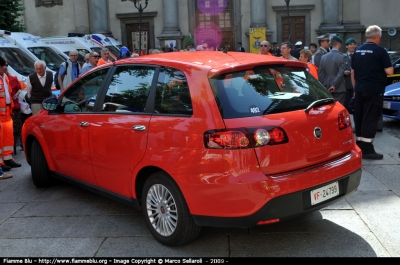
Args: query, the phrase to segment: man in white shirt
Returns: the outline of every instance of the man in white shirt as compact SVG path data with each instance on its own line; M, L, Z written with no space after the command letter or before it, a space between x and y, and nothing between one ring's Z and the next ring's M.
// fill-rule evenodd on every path
M42 104L43 100L52 96L52 92L51 92L53 85L54 87L53 80L53 73L50 71L46 71L46 63L41 60L37 60L34 65L36 72L29 75L27 81L27 91L28 97L31 101L31 105L32 115L39 113L42 109Z

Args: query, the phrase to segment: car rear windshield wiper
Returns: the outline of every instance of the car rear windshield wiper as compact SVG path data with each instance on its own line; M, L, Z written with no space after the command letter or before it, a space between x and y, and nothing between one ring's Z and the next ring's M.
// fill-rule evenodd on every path
M305 110L306 114L307 113L313 108L319 106L330 104L334 103L336 100L332 98L325 98L327 99L323 99L315 101L308 106Z

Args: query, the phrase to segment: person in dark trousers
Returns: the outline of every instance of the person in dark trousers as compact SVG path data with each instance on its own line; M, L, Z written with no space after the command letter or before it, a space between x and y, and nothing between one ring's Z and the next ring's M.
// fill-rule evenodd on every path
M349 103L354 94L354 90L351 79L351 59L357 46L356 47L356 42L354 38L348 38L345 43L347 51L348 52L344 55L348 63L344 73L344 77L346 89L345 98L345 102L344 106L349 110Z
M347 67L348 63L345 56L342 55L339 51L342 45L342 39L338 36L334 36L331 41L331 44L333 47L332 51L325 55L321 57L320 66L318 70L318 74L319 80L326 88L332 95L333 97L343 105L345 105L345 97L346 89L344 77L344 73Z
M385 89L387 76L395 73L391 61L387 52L384 48L379 46L382 35L382 30L379 26L373 25L367 28L365 34L366 42L360 46L356 48L355 52L352 58L352 68L351 73L352 81L355 92L355 107L354 118L356 133L356 143L362 151L363 159L382 159L383 155L376 152L373 143L377 129L379 120L382 115L383 105L383 96Z

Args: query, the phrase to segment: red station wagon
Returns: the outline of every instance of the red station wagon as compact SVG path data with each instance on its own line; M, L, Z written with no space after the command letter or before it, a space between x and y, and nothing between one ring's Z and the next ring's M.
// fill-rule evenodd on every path
M362 162L360 150L355 143L349 114L307 70L306 64L270 56L236 52L183 52L157 54L116 61L112 64L97 67L75 81L57 98L46 99L43 103L44 110L26 121L23 128L23 140L26 158L31 167L33 183L40 188L51 185L53 177L57 177L126 203L143 212L146 223L153 236L163 244L172 246L184 244L196 238L202 226L227 227L249 227L280 222L299 215L318 210L338 201L355 192L360 183Z

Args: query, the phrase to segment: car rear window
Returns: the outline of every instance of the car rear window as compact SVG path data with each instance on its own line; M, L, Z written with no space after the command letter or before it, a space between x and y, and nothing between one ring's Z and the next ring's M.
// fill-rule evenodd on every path
M293 111L307 108L314 101L327 98L332 98L331 94L304 68L299 68L279 66L268 66L219 75L211 78L210 81L219 109L223 118L238 118L265 115Z

